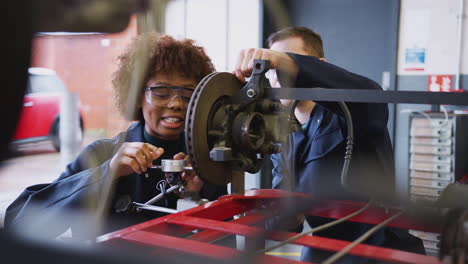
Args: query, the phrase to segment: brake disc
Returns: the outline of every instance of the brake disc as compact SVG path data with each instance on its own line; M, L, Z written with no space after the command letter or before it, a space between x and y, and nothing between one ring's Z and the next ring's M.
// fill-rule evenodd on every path
M185 132L186 151L191 161L195 173L205 181L209 183L223 185L229 183L232 178L233 171L240 171L252 173L257 173L260 169L265 156L281 152L281 146L286 140L288 135L298 127L294 114L294 104L288 107L283 106L278 100L272 100L265 97L264 89L270 87L265 75L269 68L269 61L261 60L255 60L252 75L248 83L243 86L236 77L229 73L213 73L205 77L196 88L189 103L186 116Z
M223 185L229 183L232 177L232 168L229 163L213 161L210 157L210 151L213 147L211 140L209 138L209 132L211 124L214 118L214 114L225 104L222 102L237 93L242 87L240 82L233 74L216 72L205 77L196 88L188 105L186 122L185 126L186 130L185 137L187 152L191 161L194 172L208 183Z

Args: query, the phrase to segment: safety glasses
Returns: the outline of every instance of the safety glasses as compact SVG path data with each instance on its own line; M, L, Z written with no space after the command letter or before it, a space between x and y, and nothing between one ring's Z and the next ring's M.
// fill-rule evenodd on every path
M193 93L194 89L189 88L185 87L173 86L156 86L152 87L145 87L145 97L147 102L152 105L163 106L167 106L173 103L176 98L179 98L183 106L187 106Z

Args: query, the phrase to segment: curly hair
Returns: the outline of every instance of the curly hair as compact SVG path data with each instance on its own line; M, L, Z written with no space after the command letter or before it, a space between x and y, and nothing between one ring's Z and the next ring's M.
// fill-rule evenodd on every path
M132 75L137 65L138 52L144 51L146 57L148 66L143 78L142 86L151 78L157 74L176 75L199 82L207 75L215 71L212 61L207 55L202 47L195 45L195 40L189 39L177 40L168 35L161 35L155 32L147 32L139 35L130 43L125 52L118 57L118 69L113 73L112 83L115 94L116 104L119 110L125 117L128 121L143 120L141 108L139 104L128 104L130 93ZM140 93L136 95L136 102L140 102L144 92L143 87L140 87Z

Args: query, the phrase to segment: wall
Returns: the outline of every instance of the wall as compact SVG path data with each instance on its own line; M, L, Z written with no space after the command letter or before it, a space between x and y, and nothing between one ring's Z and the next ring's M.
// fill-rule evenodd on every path
M206 52L212 59L217 71L231 71L235 65L238 52L244 48L259 47L261 35L260 18L261 8L261 4L259 0L174 0L169 3L166 15L166 33L182 38L186 37L195 39L198 43L206 48Z
M134 17L127 29L119 34L70 34L66 33L40 34L34 37L31 67L46 67L55 70L70 91L78 93L82 107L86 132L98 136L113 136L127 125L116 111L111 83L111 74L116 68L116 58L136 33L136 22Z
M327 61L355 73L363 75L382 85L383 72L389 72L394 74L396 65L396 58L399 0L393 0L378 1L372 0L316 0L312 1L304 0L286 0L285 3L289 11L291 24L295 26L306 26L318 32L322 37L324 45L325 57ZM388 86L394 86L393 82Z
M399 39L397 89L404 91L428 91L428 75L451 75L453 79L452 88L455 88L456 75L459 69L458 62L458 39L460 0L428 0L424 1L416 0L401 0L400 33ZM431 108L427 105L418 105L400 104L396 107L395 156L395 162L397 177L397 187L401 195L406 195L408 191L408 130L409 124L407 110L414 110L425 111ZM462 45L460 74L460 87L468 91L468 53L465 48L468 42L468 24L466 18L468 10L468 2L465 0L462 39ZM466 107L446 106L447 109L465 109Z
M400 26L400 37L398 55L399 62L398 67L398 75L413 75L442 74L456 74L458 67L457 61L458 35L458 27L460 7L460 0L447 0L443 1L433 0L420 1L416 0L402 0ZM426 62L420 66L424 70L411 70L411 63L407 63L405 59L405 54L415 48L426 49ZM468 70L468 53L464 52L462 55L462 73L467 74ZM468 38L468 26L465 18L463 25L463 43L467 44ZM468 10L468 3L465 3L464 10L465 17Z

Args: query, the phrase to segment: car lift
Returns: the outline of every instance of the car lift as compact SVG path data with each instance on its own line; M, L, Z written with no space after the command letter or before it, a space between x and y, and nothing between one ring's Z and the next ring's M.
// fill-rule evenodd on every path
M224 196L215 201L190 209L139 224L108 234L99 237L98 242L108 246L116 245L139 246L145 248L150 255L166 254L190 254L214 260L225 261L247 258L255 263L304 263L304 262L263 254L249 250L249 244L258 251L258 242L264 239L282 241L296 235L296 233L271 231L265 230L262 225L266 219L278 213L277 209L282 200L289 197L310 202L310 197L304 194L290 192L279 190L249 190L243 195L232 195ZM435 257L363 244L358 244L347 253L353 255L393 263L429 264L442 263ZM350 201L333 201L329 200L314 204L306 214L338 219L344 217L362 208L366 203ZM291 242L293 244L311 247L324 250L336 252L348 246L351 242L315 236L303 236ZM400 209L386 209L372 205L363 212L349 219L351 221L372 224L378 224L400 212ZM388 226L406 229L412 229L433 232L439 232L438 227L417 223L404 213L395 220L389 223ZM210 243L230 235L246 236L246 250L243 251Z

